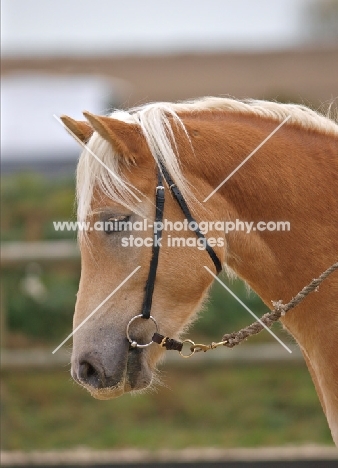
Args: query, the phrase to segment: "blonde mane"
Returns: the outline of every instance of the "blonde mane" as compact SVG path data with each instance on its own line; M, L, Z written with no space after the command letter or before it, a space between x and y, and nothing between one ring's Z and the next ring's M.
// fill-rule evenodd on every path
M152 155L156 162L163 162L188 202L193 205L197 203L189 188L189 183L184 177L181 170L178 150L176 146L173 130L173 125L182 129L190 143L189 136L179 115L184 112L215 111L249 114L282 122L286 117L291 116L285 125L296 125L305 129L338 136L338 123L302 105L290 104L283 104L267 101L251 100L241 101L229 98L206 97L198 100L175 103L153 103L123 111L118 110L111 113L110 117L129 123L135 123L139 125L147 142ZM90 213L94 187L98 186L107 197L142 215L142 204L130 192L134 192L137 197L142 200L143 196L122 177L118 156L114 152L110 144L101 137L98 133L94 132L80 158L77 170L77 187L78 221L85 221ZM94 158L92 153L98 156L109 171Z

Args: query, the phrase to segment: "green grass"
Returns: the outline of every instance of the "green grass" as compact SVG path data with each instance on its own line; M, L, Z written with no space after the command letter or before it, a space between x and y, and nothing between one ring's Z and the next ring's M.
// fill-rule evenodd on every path
M157 392L134 396L127 395L112 401L96 401L85 391L71 381L67 370L42 372L34 371L3 373L2 396L3 449L12 450L62 449L85 446L97 449L140 447L149 449L170 448L181 448L189 446L240 447L314 443L332 445L330 433L307 370L302 366L241 366L233 367L217 365L193 368L183 364L180 368L167 368L163 376L166 386L158 388Z

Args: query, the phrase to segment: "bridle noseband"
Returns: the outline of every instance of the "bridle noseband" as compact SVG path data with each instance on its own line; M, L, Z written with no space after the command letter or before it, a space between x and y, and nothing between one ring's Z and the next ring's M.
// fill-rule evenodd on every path
M193 217L185 200L181 192L174 182L171 178L169 173L163 163L159 162L157 173L157 182L155 200L155 219L153 237L152 254L147 281L146 282L144 298L140 314L132 318L127 325L127 338L132 348L143 348L148 346L154 342L158 342L158 327L156 321L151 313L152 302L157 270L162 236L162 228L158 229L155 227L163 226L163 216L165 201L165 188L163 184L163 177L172 194L182 211L189 224L189 226L199 239L203 239L203 243L206 250L214 264L216 269L217 275L222 271L222 265L217 255L200 229L197 222ZM129 329L131 324L138 318L147 319L151 319L154 323L156 328L156 332L151 342L144 344L139 344L130 337ZM175 340L172 340L174 345Z

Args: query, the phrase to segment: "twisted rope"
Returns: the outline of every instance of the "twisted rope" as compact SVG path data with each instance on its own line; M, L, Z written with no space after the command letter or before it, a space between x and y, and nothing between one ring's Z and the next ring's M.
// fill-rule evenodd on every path
M250 336L257 334L265 328L263 324L269 328L290 310L303 301L306 296L318 288L321 283L334 271L338 269L338 261L322 273L319 277L314 279L306 286L288 303L284 305L281 300L273 303L274 309L261 317L261 319L242 329L237 332L233 332L229 334L225 334L222 339L222 344L227 347L231 348L239 344Z
M302 302L307 295L316 290L323 281L333 272L338 269L338 261L322 273L319 277L314 279L297 294L289 303L284 305L281 300L273 303L274 309L268 313L264 314L261 319L242 329L237 332L223 335L222 341L216 343L214 342L208 345L195 343L191 340L187 339L182 342L167 337L156 332L153 336L152 341L158 344L168 350L177 350L183 358L188 358L192 356L197 352L205 352L209 350L214 349L220 346L225 346L231 348L239 344L244 340L253 335L257 334L267 327L269 328L290 310ZM184 355L182 351L184 343L190 344L190 353Z

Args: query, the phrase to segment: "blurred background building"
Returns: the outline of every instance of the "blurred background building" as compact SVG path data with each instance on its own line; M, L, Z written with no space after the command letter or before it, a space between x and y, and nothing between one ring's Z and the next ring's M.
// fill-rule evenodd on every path
M248 0L173 0L169 2L154 0L134 0L127 2L116 0L62 0L58 1L26 0L4 0L1 5L2 13L2 146L3 168L5 172L25 167L35 160L53 165L59 160L61 168L67 169L67 161L75 164L75 146L53 118L53 114L68 113L79 119L83 110L105 113L115 107L128 107L151 101L173 101L209 95L229 95L238 98L269 99L303 103L324 111L338 94L338 4L336 0L263 0L255 2Z

